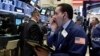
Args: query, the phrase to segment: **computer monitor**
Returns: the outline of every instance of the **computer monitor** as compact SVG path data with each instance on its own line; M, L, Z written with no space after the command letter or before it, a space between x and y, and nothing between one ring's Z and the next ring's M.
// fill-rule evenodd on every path
M33 7L36 3L37 5L38 0L31 0L30 3Z
M48 17L44 15L41 15L40 18L41 22L46 23L48 21Z
M46 13L46 15L50 16L48 15L50 15L50 11L48 10Z
M54 15L54 11L51 11L51 15Z
M4 1L2 0L0 0L0 3Z
M26 3L28 3L32 0L18 0Z
M47 10L46 9L42 9L40 13L42 14L40 15L45 15Z
M24 9L16 7L15 6L15 10L14 8L15 12L24 13Z
M35 4L35 2L31 1L30 2L30 3L33 7Z
M22 20L17 18L16 19L16 24L17 26L21 24L22 22Z
M38 0L31 0L36 3Z

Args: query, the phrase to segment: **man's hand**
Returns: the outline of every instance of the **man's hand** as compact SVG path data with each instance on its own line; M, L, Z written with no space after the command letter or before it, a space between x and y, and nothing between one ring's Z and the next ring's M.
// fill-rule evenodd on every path
M36 48L38 49L34 48L35 52L36 52L37 56L48 56L49 54L50 53L46 50L41 48Z
M50 23L51 30L54 31L56 30L58 26L55 20L53 19L55 18L51 18Z

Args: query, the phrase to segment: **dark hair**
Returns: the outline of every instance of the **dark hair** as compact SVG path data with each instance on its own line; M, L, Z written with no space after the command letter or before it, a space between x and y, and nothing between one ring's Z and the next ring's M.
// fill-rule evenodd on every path
M35 10L31 12L31 16L34 16L37 12L39 15L39 12L36 8Z
M64 3L62 3L57 6L61 6L61 10L60 8L61 12L67 12L69 20L70 19L74 18L73 17L73 9L71 5Z
M95 17L96 23L98 24L99 23L99 19Z
M24 17L24 21L29 21L30 18L28 17Z

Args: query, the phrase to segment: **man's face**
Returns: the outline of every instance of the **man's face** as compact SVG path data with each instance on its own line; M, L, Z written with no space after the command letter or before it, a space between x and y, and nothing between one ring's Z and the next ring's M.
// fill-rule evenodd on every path
M96 24L96 22L95 18L92 18L92 23L91 21L92 25L94 25Z
M62 13L60 9L61 9L60 5L59 7L56 7L54 16L53 17L55 22L57 23L58 27L60 27L63 23L64 13Z
M40 19L40 14L39 13L35 13L35 16L38 23Z

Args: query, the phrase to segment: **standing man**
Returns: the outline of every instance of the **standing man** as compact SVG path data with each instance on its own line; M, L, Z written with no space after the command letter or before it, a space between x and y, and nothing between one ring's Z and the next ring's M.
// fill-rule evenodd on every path
M32 15L31 19L31 21L30 19L27 23L21 24L24 26L20 27L21 31L20 33L21 39L20 44L21 52L21 56L33 56L35 54L36 55L34 51L32 50L32 46L31 46L25 41L30 40L31 40L31 41L39 43L41 46L43 42L42 43L43 39L43 35L41 30L39 26L38 25L39 19L40 21L40 15L38 11L36 9L34 12L33 10L31 17Z
M100 23L98 19L99 18L94 18L92 22L92 26L91 35L91 43L90 41L91 45L90 48L91 46L90 52L90 56L100 56Z
M90 56L100 56L100 22L99 25L98 23L94 29L93 28L92 37L92 41L91 39L92 45L92 52Z
M36 50L35 50L38 55L39 56L41 56L41 54L45 54L42 56L47 56L47 54L51 56L85 56L87 48L87 37L84 30L81 26L75 25L76 24L72 21L73 15L73 9L71 5L65 3L61 3L63 4L60 4L56 7L55 12L55 13L51 22L51 32L49 37L48 38L48 44L50 47L53 46L55 47L55 51L50 54L49 54L43 50L40 49L40 51Z
M77 19L75 23L78 25L83 26L82 23L81 19Z

